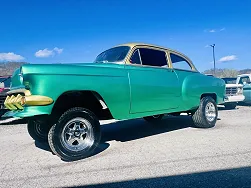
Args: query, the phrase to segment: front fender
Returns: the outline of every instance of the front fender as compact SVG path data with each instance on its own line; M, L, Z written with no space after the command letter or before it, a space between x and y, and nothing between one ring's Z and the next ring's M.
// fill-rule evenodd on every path
M104 100L107 106L112 114L114 118L124 118L128 116L130 104L130 100L129 83L127 75L115 76L103 76L67 75L43 75L45 74L35 75L31 74L25 76L26 83L26 87L29 87L31 95L35 95L44 96L48 97L52 99L53 103L45 106L30 106L24 107L23 111L18 111L6 114L6 115L10 116L19 117L28 117L36 115L47 114L51 114L54 105L60 95L66 92L71 91L85 91L83 90L93 91L97 92Z

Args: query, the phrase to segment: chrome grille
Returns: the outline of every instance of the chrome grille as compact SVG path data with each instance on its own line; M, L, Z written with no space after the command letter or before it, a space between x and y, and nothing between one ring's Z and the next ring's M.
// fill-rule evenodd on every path
M229 95L236 95L237 93L237 87L229 87L231 88L226 88L226 94Z

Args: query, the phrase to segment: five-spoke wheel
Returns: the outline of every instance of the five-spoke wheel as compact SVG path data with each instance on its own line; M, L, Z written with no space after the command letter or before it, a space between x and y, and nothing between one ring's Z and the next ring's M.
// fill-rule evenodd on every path
M63 115L62 115L56 124L52 126L49 132L48 136L48 140L51 150L57 155L64 160L71 161L82 159L92 154L92 153L99 144L101 135L100 134L100 126L99 121L95 115L90 111L84 108L78 107L67 110Z
M86 148L91 147L94 141L94 136L92 127L90 123L90 122L83 118L78 117L71 120L65 125L61 135L64 146L68 149L74 151L80 151Z
M218 114L218 110L217 105L215 101L212 97L208 96L206 96L201 99L199 108L198 108L192 116L192 117L195 127L202 128L210 128L215 126L217 120Z

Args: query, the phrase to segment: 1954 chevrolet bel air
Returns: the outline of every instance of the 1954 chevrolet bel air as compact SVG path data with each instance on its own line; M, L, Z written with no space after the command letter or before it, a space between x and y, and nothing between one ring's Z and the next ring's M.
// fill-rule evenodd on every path
M190 59L184 55L176 51L155 45L130 43L117 46L107 50L98 55L93 63L57 64L25 64L15 71L12 76L12 85L4 104L10 111L3 116L19 117L28 119L28 132L33 139L39 141L48 141L52 151L63 160L78 160L89 156L99 144L101 135L99 119L113 119L120 120L138 118L143 118L150 123L160 121L164 114L178 115L185 112L192 117L195 127L208 128L215 126L218 114L217 104L224 103L225 83L222 79L207 76L198 72Z

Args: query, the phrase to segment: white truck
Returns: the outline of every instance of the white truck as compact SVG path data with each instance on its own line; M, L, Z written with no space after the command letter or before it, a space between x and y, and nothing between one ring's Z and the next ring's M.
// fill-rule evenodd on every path
M238 102L240 102L244 101L245 97L243 94L243 85L238 83L238 78L221 78L225 81L226 87L226 94L224 102L223 106L224 105L226 109L235 109L236 107Z
M245 97L245 98L242 102L247 104L251 104L251 74L240 74L242 75L238 75L236 80L236 84L240 84L243 85L243 94Z

